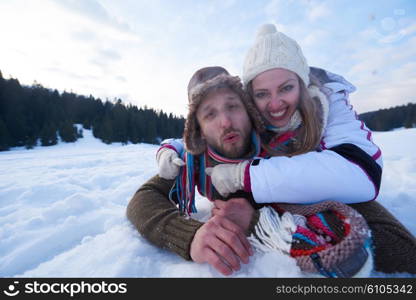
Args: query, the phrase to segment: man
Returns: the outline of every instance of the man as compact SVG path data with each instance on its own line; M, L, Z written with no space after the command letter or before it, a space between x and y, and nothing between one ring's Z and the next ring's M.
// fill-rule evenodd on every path
M155 176L139 188L127 207L127 216L143 236L156 245L174 252L187 259L200 263L207 262L224 275L228 275L240 269L240 262L247 263L253 251L246 237L252 231L258 217L249 201L244 198L235 198L228 202L216 200L212 217L205 223L186 217L168 197L174 183L176 192L171 195L172 200L178 203L181 210L191 212L193 209L194 189L196 185L200 193L212 200L222 198L211 187L209 179L205 174L205 167L211 167L219 163L251 158L259 154L260 143L253 129L261 130L262 125L260 117L243 91L239 78L230 76L223 67L209 67L198 70L191 79L188 86L189 110L185 126L184 139L187 156L183 158L187 164L176 180L168 180ZM193 182L195 177L199 182ZM162 153L163 147L158 154Z

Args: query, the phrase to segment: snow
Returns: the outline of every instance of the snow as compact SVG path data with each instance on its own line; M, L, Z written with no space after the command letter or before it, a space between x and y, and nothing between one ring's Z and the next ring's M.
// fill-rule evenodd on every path
M84 137L75 143L63 143L50 147L37 147L31 150L16 148L0 154L0 277L223 277L209 265L189 262L174 254L153 246L141 237L125 217L126 206L137 188L157 172L155 158L158 146L145 144L131 144L123 146L119 144L106 145L93 137L90 130L84 130ZM416 223L412 221L416 208L416 128L374 134L374 140L382 148L385 166L379 199L412 233L416 235ZM256 254L247 265L242 265L242 269L232 275L236 277L300 277L304 276L291 258L278 253ZM199 212L196 217L205 221L209 216L211 203L199 196L196 201ZM387 275L372 273L376 277ZM407 275L397 273L397 277Z

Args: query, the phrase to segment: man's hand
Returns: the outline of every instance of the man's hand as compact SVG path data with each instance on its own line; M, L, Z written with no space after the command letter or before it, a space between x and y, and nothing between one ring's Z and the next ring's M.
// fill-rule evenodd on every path
M252 217L253 217L254 209L247 199L243 198L232 198L226 201L220 200L214 200L214 207L212 210L212 216L220 216L225 217L237 225L245 232L248 230Z
M245 169L249 161L244 161L237 164L219 164L214 167L210 168L206 168L205 173L211 177L211 181L215 188L223 197L227 197L231 193L233 193L244 188L244 177Z
M253 250L245 235L243 230L237 225L226 218L219 216L214 216L198 229L191 244L190 253L191 258L196 262L201 263L207 262L224 275L231 275L233 271L236 271L240 269L240 260L244 263L248 263L249 259L249 256L253 254Z

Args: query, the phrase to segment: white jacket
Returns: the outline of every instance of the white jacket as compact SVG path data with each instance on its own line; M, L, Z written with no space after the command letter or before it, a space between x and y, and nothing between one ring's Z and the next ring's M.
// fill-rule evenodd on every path
M250 174L251 190L256 203L284 202L289 203L309 203L326 200L334 200L346 203L354 203L372 200L377 197L381 178L382 159L380 150L372 141L371 131L359 120L348 99L349 93L355 91L355 87L340 76L331 73L320 69L310 68L313 73L319 77L323 85L322 92L326 94L329 102L329 109L327 123L321 142L321 151L290 157L275 157L260 160L250 166ZM343 148L355 154L351 158L348 154L343 156L342 151L335 151Z

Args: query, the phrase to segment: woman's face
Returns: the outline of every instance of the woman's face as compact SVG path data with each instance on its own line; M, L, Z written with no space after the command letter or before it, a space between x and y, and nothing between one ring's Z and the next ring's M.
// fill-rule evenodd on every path
M300 94L300 90L299 79L295 73L285 69L276 68L264 72L255 77L252 82L253 96L256 105L264 118L272 125L276 127L282 127L286 125L295 111L299 102Z

